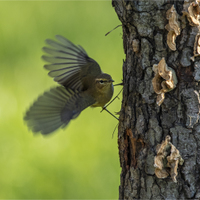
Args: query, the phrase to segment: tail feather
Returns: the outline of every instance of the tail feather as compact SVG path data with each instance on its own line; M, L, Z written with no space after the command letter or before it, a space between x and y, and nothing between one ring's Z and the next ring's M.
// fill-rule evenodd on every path
M46 92L42 95L38 97L38 98L29 109L26 113L24 119L27 123L28 127L34 132L40 132L43 134L48 134L56 130L60 127L64 128L70 121L72 119L76 118L80 113L84 109L94 103L94 99L86 94L82 92L82 93L77 92L70 89L67 89L62 86L53 88Z

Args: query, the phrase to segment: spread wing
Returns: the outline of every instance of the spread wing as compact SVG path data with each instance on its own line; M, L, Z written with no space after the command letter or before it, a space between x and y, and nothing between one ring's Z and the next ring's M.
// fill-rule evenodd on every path
M50 63L51 64L44 65L45 68L50 71L49 76L54 78L54 82L55 81L64 86L67 88L71 88L80 91L84 88L84 80L87 76L92 77L90 76L95 77L102 73L100 67L97 62L88 56L86 52L82 47L78 45L78 46L75 45L67 39L62 36L58 35L56 35L57 42L47 38L46 42L51 48L47 47L43 47L43 50L51 56L47 56L45 55L41 57L46 61Z
M40 132L43 134L48 134L54 131L60 127L64 128L70 121L71 119L75 119L80 113L83 110L94 103L96 103L94 99L83 92L81 93L74 91L70 89L66 89L62 85L51 89L40 96L38 98L29 109L26 113L24 119L27 123L28 127L34 132Z

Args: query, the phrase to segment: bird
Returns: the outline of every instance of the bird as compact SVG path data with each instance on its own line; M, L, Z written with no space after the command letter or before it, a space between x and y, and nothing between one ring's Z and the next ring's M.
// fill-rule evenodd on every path
M43 60L47 62L43 67L49 71L48 75L54 79L59 85L50 89L51 90L46 91L41 95L36 100L25 113L24 120L29 128L34 133L40 133L44 135L50 134L60 128L63 128L67 126L71 120L77 118L83 110L90 106L93 107L104 107L111 99L113 95L113 80L110 75L102 72L98 63L88 55L81 45L76 45L61 35L55 35L56 40L46 39L47 46L43 47L43 51L47 54L42 56Z

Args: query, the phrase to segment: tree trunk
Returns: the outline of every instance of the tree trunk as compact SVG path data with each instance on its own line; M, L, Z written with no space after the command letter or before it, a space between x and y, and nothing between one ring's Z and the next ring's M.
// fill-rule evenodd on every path
M198 2L190 3L193 2L159 0L157 1L143 0L139 1L113 0L112 4L122 24L123 32L123 42L126 59L123 64L123 81L124 85L123 98L119 121L118 139L120 162L122 170L119 191L119 199L194 199L200 199L200 126L199 122L200 86L198 81L200 81L200 61L198 45L199 18L199 7ZM153 86L152 81L156 73L155 69L163 58L166 61L167 65L173 69L178 83L172 88L168 88L167 93L162 84L166 84L167 80L162 75L156 83L161 85L157 86ZM171 138L170 149L165 152L161 157L161 161L168 176L160 179L155 173L156 167L156 155L160 157L158 144L162 144L168 134ZM168 159L172 152L173 144L179 152L184 161L183 165L179 162L177 173L177 177L171 172L176 169L163 162L169 162ZM177 12L177 22L173 25L178 27L173 28L171 22L173 14ZM193 6L194 16L189 12L189 6ZM156 87L161 89L155 93Z

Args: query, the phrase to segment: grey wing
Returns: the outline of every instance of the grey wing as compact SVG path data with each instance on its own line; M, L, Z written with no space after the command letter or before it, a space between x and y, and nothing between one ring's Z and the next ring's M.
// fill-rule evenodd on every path
M42 95L38 97L38 98L29 109L26 113L24 119L27 123L28 127L34 132L40 132L43 134L48 134L54 131L60 127L64 128L70 121L72 119L76 118L80 113L83 110L94 103L95 101L94 99L87 95L79 93L70 89L66 89L62 86L58 86L60 87L53 88L46 92Z
M67 39L62 36L58 35L56 35L57 42L47 38L46 42L51 48L47 47L43 47L43 50L51 56L47 56L45 55L41 57L46 61L50 63L51 64L44 65L45 68L50 71L49 74L50 77L54 77L54 81L58 82L59 84L63 85L67 88L70 88L81 91L82 90L84 86L83 79L88 74L95 76L100 75L101 71L100 67L97 62L88 56L86 52L82 47L78 45L78 46L75 45Z

